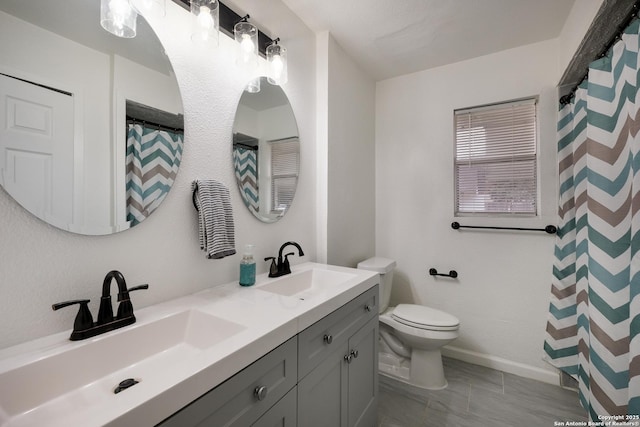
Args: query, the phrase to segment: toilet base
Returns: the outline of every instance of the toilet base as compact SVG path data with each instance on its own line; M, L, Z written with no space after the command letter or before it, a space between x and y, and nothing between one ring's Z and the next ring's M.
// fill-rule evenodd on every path
M443 389L447 387L448 383L444 375L442 360L440 349L434 350L425 350L413 349L411 360L411 383L419 387L431 390Z
M384 352L379 353L379 373L407 384L426 390L440 390L447 387L448 383L444 375L441 354L440 350L421 350L413 349L411 360L401 356Z

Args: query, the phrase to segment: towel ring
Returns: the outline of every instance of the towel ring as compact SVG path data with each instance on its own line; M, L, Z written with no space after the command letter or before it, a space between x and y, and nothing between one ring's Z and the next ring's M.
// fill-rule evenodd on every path
M198 189L198 184L196 180L195 185L192 194L192 200L194 207L197 210L195 211L199 211L199 209L196 203L196 193Z

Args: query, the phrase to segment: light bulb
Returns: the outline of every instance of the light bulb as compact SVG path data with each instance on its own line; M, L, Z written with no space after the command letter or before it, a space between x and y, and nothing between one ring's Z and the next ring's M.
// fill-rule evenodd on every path
M199 13L197 18L198 24L203 31L203 32L207 32L214 27L214 21L211 15L211 10L206 6L200 6Z
M273 75L276 80L280 79L284 66L281 56L276 54L272 58L271 63L271 67L273 71Z
M254 52L254 45L249 34L243 34L242 36L242 40L240 44L242 51L246 54L250 54Z
M266 49L266 56L269 67L269 75L267 78L268 82L274 85L282 85L287 83L287 52L285 48L277 44L280 39L276 39L273 44L269 45Z

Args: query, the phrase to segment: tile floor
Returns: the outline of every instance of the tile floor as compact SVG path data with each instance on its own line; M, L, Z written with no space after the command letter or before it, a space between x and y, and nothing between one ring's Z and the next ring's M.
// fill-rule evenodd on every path
M379 383L379 396L378 427L508 427L524 426L529 427L554 427L554 421L586 421L586 415L579 403L577 393L560 387L448 358L443 358L445 373L449 383L447 389L436 391L424 391L396 381L381 375Z

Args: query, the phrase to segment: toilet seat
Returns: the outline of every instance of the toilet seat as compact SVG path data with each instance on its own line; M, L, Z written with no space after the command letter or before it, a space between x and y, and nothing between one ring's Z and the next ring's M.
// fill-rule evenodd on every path
M405 325L420 329L438 331L453 331L458 329L459 325L459 319L452 315L445 312L428 307L414 304L400 304L392 311L391 316L396 321Z

